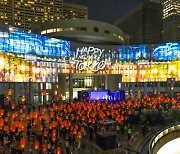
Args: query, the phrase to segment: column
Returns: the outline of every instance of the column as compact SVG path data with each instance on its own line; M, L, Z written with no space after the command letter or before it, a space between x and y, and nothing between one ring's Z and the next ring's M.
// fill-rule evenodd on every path
M131 95L131 84L133 83L129 82L128 85L128 90L127 88L128 94L131 98L132 93Z
M105 89L111 90L111 92L113 92L119 89L118 85L120 85L118 84L122 82L122 76L120 75L114 74L110 75L112 74L108 75L106 73L105 78Z
M43 104L46 104L46 94L47 93L43 94ZM43 90L46 91L46 83L43 83Z
M41 105L43 100L42 99L42 94L41 83L38 83L38 99L40 103L41 101Z
M168 78L167 80L167 84L166 91L168 96L170 96L170 83Z
M174 79L171 79L170 84L170 97L172 97L173 99L174 95Z
M28 83L26 82L24 82L24 90L25 102L27 104L29 98L28 97Z
M59 85L59 90L61 98L62 101L62 96L65 96L66 94L66 86L67 88L66 80L66 76L68 75L64 74L59 74L58 76L59 80L58 78L59 83L58 81Z
M144 82L144 95L147 95L147 82Z
M153 84L153 95L156 89L155 86L156 88L156 82L151 83Z
M105 89L108 89L108 76L109 75L105 74L105 83L104 81L105 85Z
M157 95L160 91L160 82L157 82L157 86L156 84L157 88Z
M132 95L135 96L136 92L135 83L133 81L132 86Z
M33 104L34 102L34 98L33 100L34 95L33 90L33 83L30 78L29 85L29 104Z
M14 82L13 85L13 92L12 92L14 96L13 99L13 101L17 106L18 102L18 83Z
M94 85L93 90L95 86L98 90L98 76L95 75L94 78L94 83L93 87Z
M70 102L73 101L73 74L71 72L69 75L69 100Z

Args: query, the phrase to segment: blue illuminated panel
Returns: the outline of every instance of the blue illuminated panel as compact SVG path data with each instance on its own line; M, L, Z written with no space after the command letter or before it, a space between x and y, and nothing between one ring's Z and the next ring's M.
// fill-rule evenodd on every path
M111 93L111 91L109 90L98 90L94 91L89 91L90 100L92 101L94 100L98 100L96 99L101 100L105 100L116 101L120 101L125 100L125 91L123 90L118 90L114 92L116 93Z
M180 43L171 42L171 43L160 44L152 45L135 45L119 46L119 50L118 48L119 54L119 59L122 60L126 61L135 60L143 59L152 60L166 61L170 60L174 60L180 58Z
M44 36L43 36L36 34L26 32L16 28L10 27L9 26L9 31L5 32L0 32L0 50L6 52L10 52L20 54L34 54L42 56L50 56L63 57L67 57L71 54L69 53L70 49L70 42L68 41L51 38Z
M109 95L109 91L107 90L98 90L96 91L91 91L89 92L90 98L90 100L95 100L100 99L101 100L105 100L106 96L108 100Z
M146 48L147 48L146 45L138 45L134 46L120 46L119 49L119 59L124 60L138 60L142 55L145 59L147 57Z
M152 51L153 53L153 58L156 60L172 60L180 58L180 43L167 43L165 44L153 45Z
M56 39L36 34L26 32L16 28L8 26L10 27L0 33L0 50L4 52L10 52L20 54L33 54L41 56L65 57L68 57L75 54L70 53L70 43L69 41ZM152 60L156 60L165 61L172 60L180 58L180 43L164 43L166 44L146 45L127 45L119 46L117 51L105 53L104 57L110 57L113 59L117 59L125 61L130 61L142 59Z

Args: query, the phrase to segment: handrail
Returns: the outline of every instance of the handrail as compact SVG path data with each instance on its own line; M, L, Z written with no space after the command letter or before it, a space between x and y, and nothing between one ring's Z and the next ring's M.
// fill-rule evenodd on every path
M159 140L164 136L175 131L180 130L180 123L176 124L174 124L165 128L166 129L161 130L155 134L153 138L151 140L149 146L149 154L153 154L154 147Z

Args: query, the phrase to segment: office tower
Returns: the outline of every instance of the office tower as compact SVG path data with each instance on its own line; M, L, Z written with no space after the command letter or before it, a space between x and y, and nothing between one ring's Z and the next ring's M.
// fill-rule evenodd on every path
M12 21L13 23L12 18L13 14L12 9L12 1L5 0L1 0L0 3L0 21L6 23L4 24L8 24L12 25L13 24Z
M63 3L63 0L1 0L0 3L0 21L6 24L8 24L22 29L25 30L31 31L32 30L32 26L36 23L42 23L48 21L54 21L62 19L87 19L88 17L88 8L85 6L78 5L69 3Z
M55 20L63 19L63 0L1 0L0 5L0 21L13 26L21 28L25 30L31 30L31 23L36 22L54 21Z
M64 1L63 6L63 15L64 19L88 19L88 7L80 5L69 3L65 3Z
M25 30L29 30L30 32L32 22L41 22L58 20L63 18L62 14L63 10L63 1L61 0L45 0L47 1L41 0L11 0L13 1L7 0L2 0L0 4L0 21L13 26L21 28Z
M163 0L163 34L164 40L165 42L174 41L180 41L180 0Z
M146 43L147 44L158 43L162 42L162 4L158 1L144 0L144 1L140 3L127 13L120 19L115 22L115 25L119 27L125 34L129 35L129 44L142 44Z

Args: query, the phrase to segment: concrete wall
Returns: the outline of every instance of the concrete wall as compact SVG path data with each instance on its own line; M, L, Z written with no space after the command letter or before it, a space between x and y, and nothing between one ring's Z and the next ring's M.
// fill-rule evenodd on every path
M53 29L62 28L62 31L58 32L51 32L46 33L46 35L51 37L58 38L62 38L78 42L84 42L93 43L97 42L100 44L104 42L109 43L124 44L126 38L122 30L115 26L110 24L98 21L88 20L68 20L64 21L60 20L58 21L56 21L44 23L41 26L41 32L45 31L46 30ZM81 30L82 27L85 30ZM120 36L121 38L117 37ZM108 30L108 34L107 32Z
M54 90L58 90L56 87L56 85L59 83L41 83L27 82L21 83L23 82L1 82L0 85L0 94L3 95L4 95L4 102L0 102L0 105L6 105L14 103L17 105L22 103L21 100L21 96L25 96L25 104L35 104L40 101L40 102L44 103L51 102L54 96ZM46 96L42 97L42 90L45 89L46 91ZM12 90L12 94L9 96L8 95L8 90L10 89ZM45 84L49 84L50 86L49 88L45 86L47 85ZM9 97L10 97L10 101L9 102L7 97ZM60 94L58 91L58 95Z
M105 78L105 89L111 90L111 92L113 92L119 89L119 83L123 82L122 81L122 75L115 75L117 74L113 75L107 75L106 73Z

